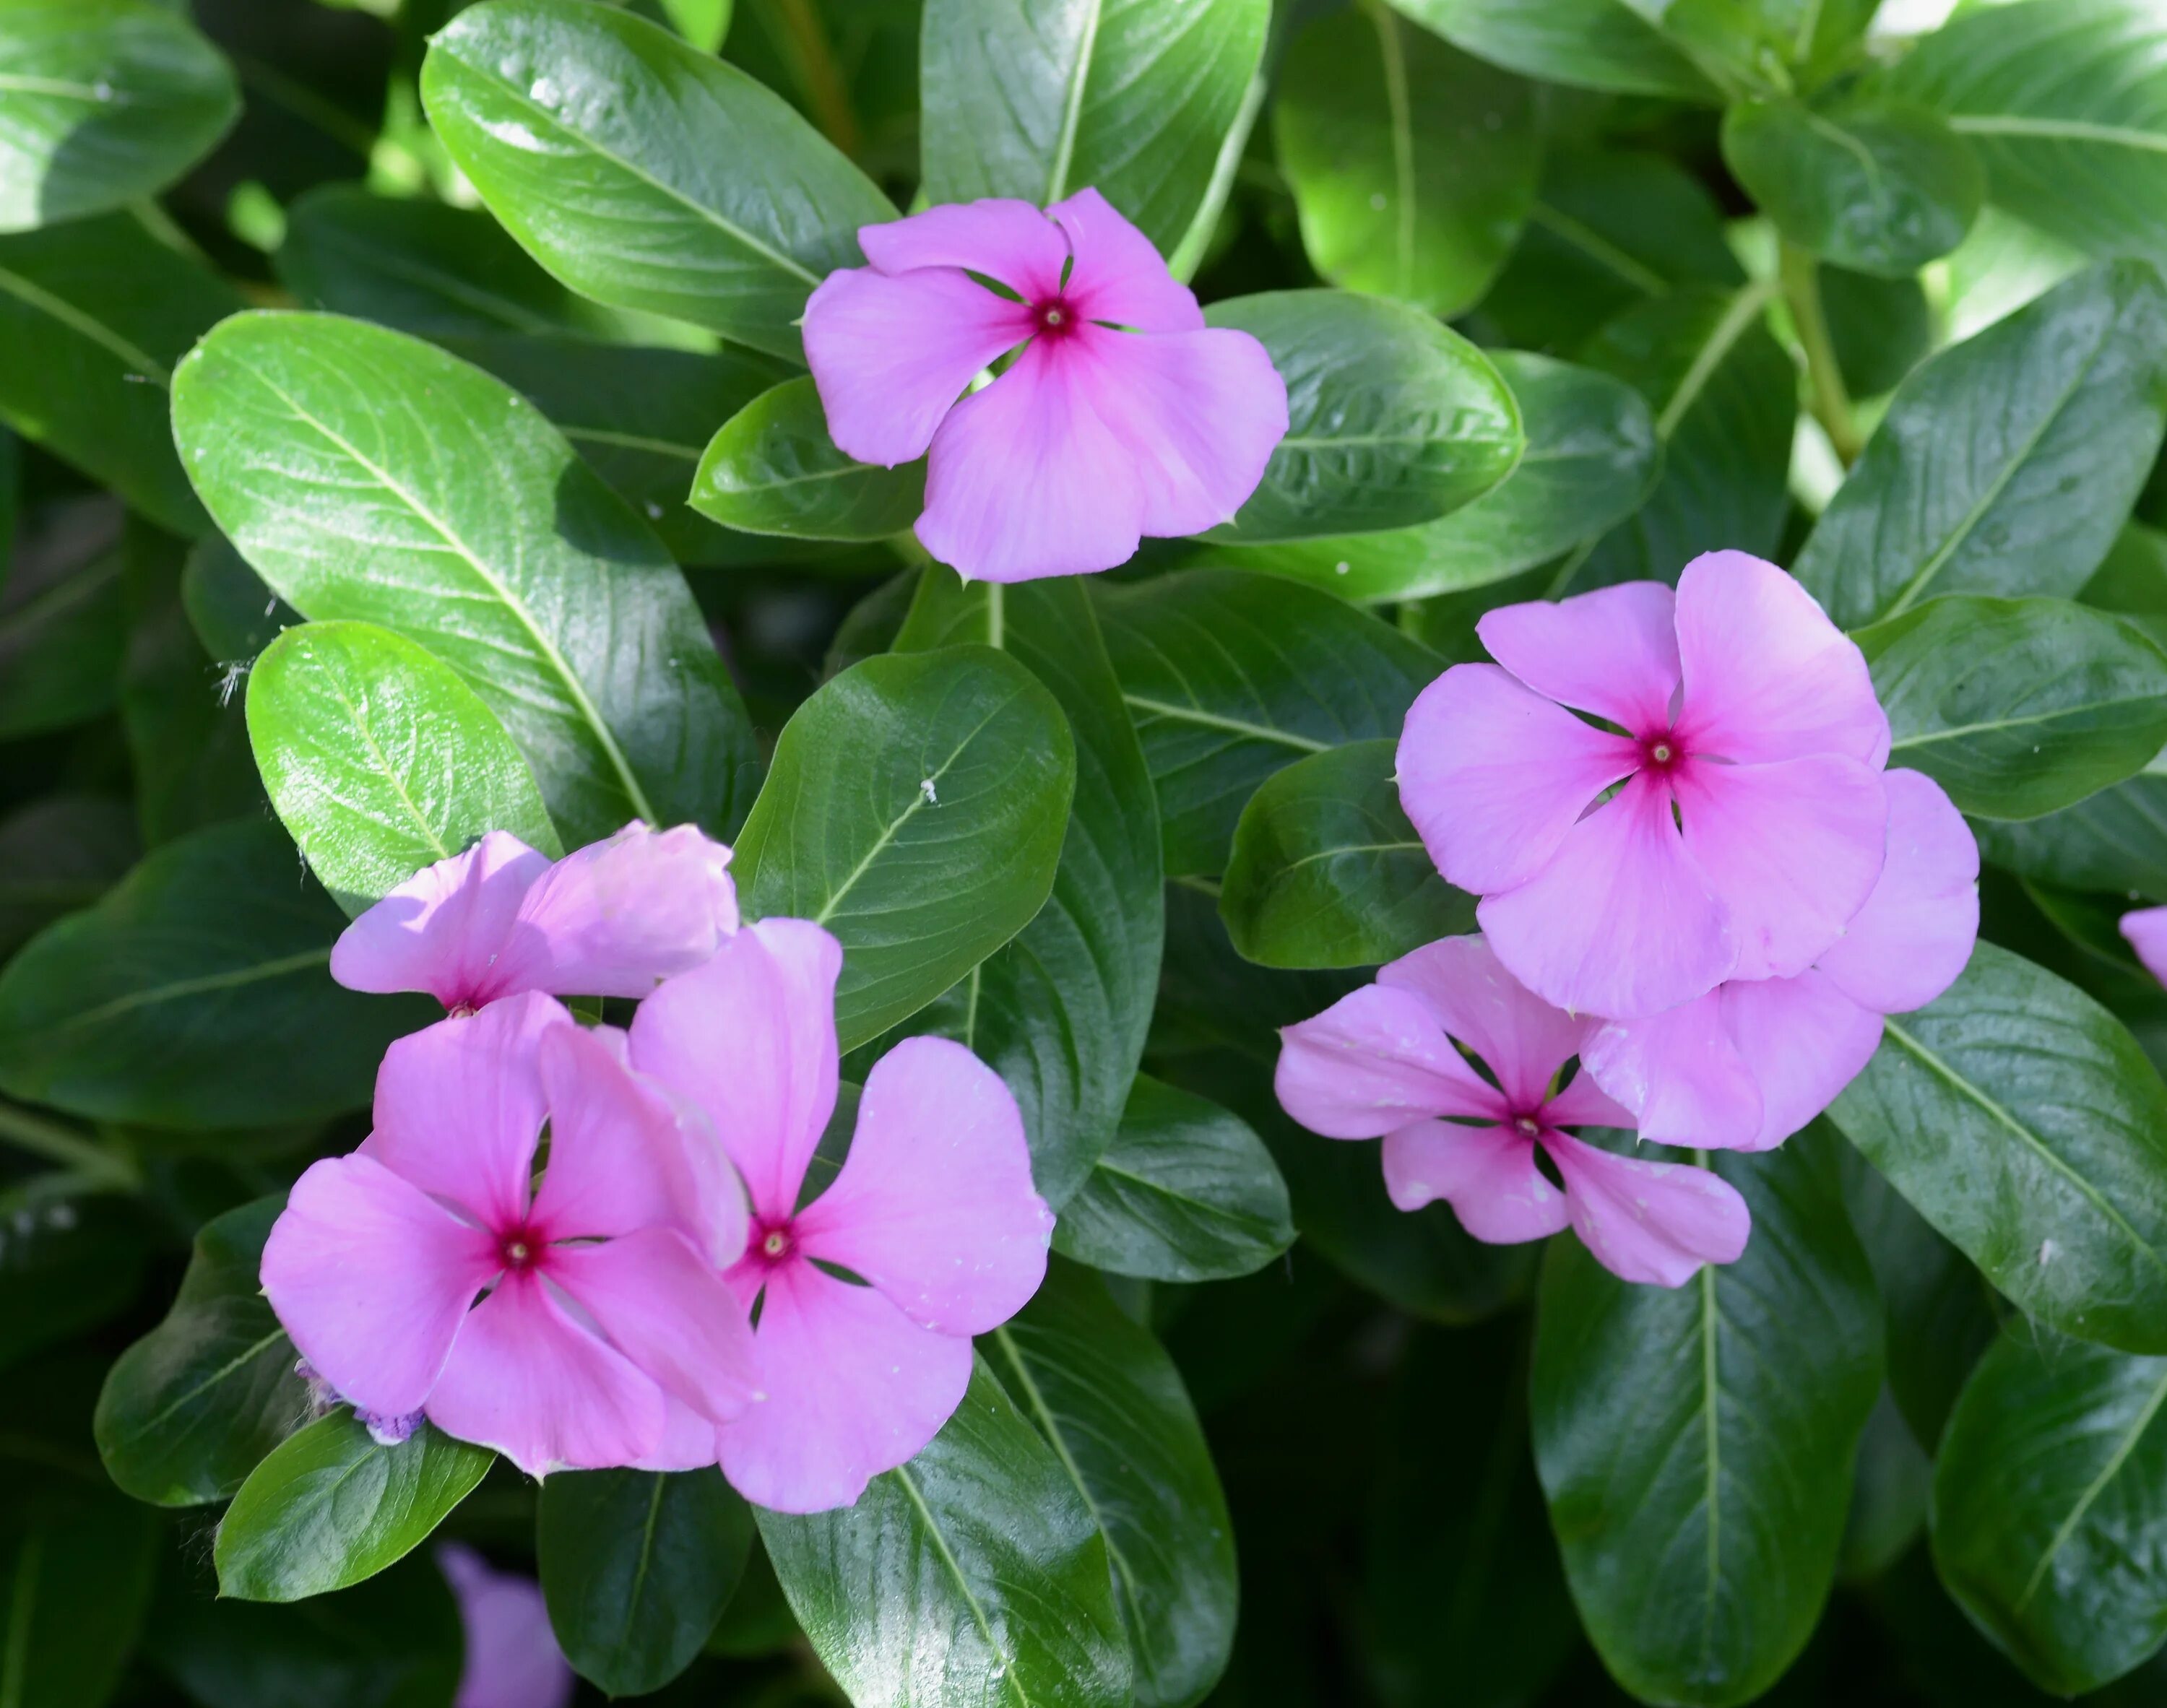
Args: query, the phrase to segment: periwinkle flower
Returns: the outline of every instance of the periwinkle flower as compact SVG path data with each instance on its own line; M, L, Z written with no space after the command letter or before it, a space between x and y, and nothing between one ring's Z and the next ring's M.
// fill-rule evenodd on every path
M476 1551L457 1543L444 1543L437 1549L437 1561L458 1603L465 1642L464 1661L452 1708L569 1708L575 1687L575 1675L554 1637L541 1588L532 1578L495 1570Z

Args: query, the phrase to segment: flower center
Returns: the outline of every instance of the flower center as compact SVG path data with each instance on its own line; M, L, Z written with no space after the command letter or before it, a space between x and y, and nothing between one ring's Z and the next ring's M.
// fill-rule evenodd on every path
M509 1230L500 1239L500 1258L508 1270L519 1271L532 1268L538 1258L544 1243L530 1229L522 1226Z
M1541 1130L1541 1124L1533 1114L1521 1114L1515 1118L1513 1124L1519 1133L1530 1139L1536 1138Z
M755 1224L748 1254L755 1256L762 1261L770 1265L780 1264L788 1259L795 1250L795 1239L789 1223L783 1222L773 1224Z
M1645 768L1661 772L1670 770L1682 757L1675 738L1666 732L1645 738L1642 743L1643 764Z
M1035 305L1036 320L1041 334L1056 337L1065 336L1078 324L1074 311L1063 299L1055 299Z

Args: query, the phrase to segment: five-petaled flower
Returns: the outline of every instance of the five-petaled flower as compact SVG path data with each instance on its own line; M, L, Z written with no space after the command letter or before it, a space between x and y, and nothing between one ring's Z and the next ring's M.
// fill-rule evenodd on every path
M858 233L870 267L835 271L813 293L803 317L804 346L835 445L858 461L893 466L928 456L926 502L915 531L928 551L968 579L1012 581L1107 569L1131 557L1143 536L1188 536L1228 521L1254 489L1289 423L1285 387L1261 344L1242 331L1208 327L1194 294L1174 279L1147 238L1089 188L1043 210L1013 198L941 206ZM1020 345L1015 363L982 390L961 397L983 368Z

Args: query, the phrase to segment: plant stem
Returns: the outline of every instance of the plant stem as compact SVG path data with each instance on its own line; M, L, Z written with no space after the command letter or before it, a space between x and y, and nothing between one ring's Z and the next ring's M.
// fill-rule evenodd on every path
M1847 468L1855 462L1862 447L1823 309L1818 281L1816 259L1812 254L1786 241L1781 246L1779 265L1783 291L1806 360L1812 411L1827 434L1839 459Z
M862 143L860 127L845 79L813 0L771 0L798 63L797 67L806 98L820 130L840 152L855 158Z
M132 1187L139 1183L135 1169L127 1159L77 1129L15 1106L0 1103L0 1140L87 1176Z

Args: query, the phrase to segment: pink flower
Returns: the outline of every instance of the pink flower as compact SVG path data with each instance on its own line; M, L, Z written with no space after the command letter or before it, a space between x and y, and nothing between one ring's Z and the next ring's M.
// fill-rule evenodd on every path
M2154 977L2167 984L2167 906L2132 911L2122 917L2119 930Z
M1624 1279L1677 1287L1708 1262L1729 1263L1744 1249L1751 1218L1736 1190L1707 1170L1615 1155L1567 1135L1566 1126L1630 1127L1633 1120L1583 1071L1558 1092L1551 1087L1597 1024L1545 1004L1513 978L1481 936L1441 939L1381 968L1376 983L1357 990L1317 1017L1285 1029L1274 1085L1281 1104L1301 1124L1331 1139L1382 1138L1385 1182L1394 1204L1410 1212L1443 1198L1477 1240L1517 1244L1571 1227L1602 1264ZM1462 1047L1490 1070L1494 1085L1468 1066ZM1539 1166L1539 1151L1556 1169L1557 1186Z
M518 991L632 997L645 995L662 978L701 963L739 923L734 886L726 870L731 851L691 825L657 833L636 820L614 835L554 863L506 832L491 831L465 852L425 868L353 920L333 949L330 970L347 988L372 992L427 991L452 1012L468 1012Z
M1711 993L1660 1015L1602 1025L1583 1050L1583 1065L1603 1088L1631 1111L1644 1138L1688 1147L1767 1150L1782 1142L1825 1109L1865 1066L1883 1038L1882 1016L1921 1007L1945 991L1967 965L1978 935L1979 854L1969 828L1938 785L1916 771L1894 770L1884 779L1890 807L1886 864L1871 896L1841 938L1807 970L1790 978L1728 981Z
M458 1601L465 1640L464 1661L453 1708L568 1708L575 1690L575 1677L554 1637L540 1587L532 1579L517 1574L495 1573L479 1553L458 1543L443 1543L436 1556Z
M622 1034L581 1029L553 999L527 992L399 1040L388 1050L377 1081L374 1132L352 1155L315 1162L297 1182L265 1247L261 1277L270 1303L309 1366L359 1411L391 1420L421 1412L450 1436L497 1448L528 1473L628 1464L652 1452L663 1436L667 1393L714 1420L736 1415L751 1399L753 1348L744 1312L717 1273L743 1249L744 1205L709 1144L691 1141L672 1102L623 1066ZM538 1191L530 1183L543 1123L551 1132L548 1166Z
M858 232L870 268L835 271L813 293L803 317L804 346L836 446L857 460L893 467L929 454L925 508L915 531L928 551L968 579L1013 581L1108 569L1133 555L1142 536L1189 535L1229 520L1254 489L1288 424L1286 389L1260 343L1242 331L1208 328L1193 293L1174 279L1154 248L1094 190L1087 189L1045 210L1012 198L946 205ZM957 401L980 371L1020 344L1021 356L992 384Z
M752 1199L752 1235L728 1277L744 1309L759 1299L756 1338L765 1399L705 1436L705 1454L750 1500L777 1510L807 1513L854 1503L871 1478L914 1457L956 1410L970 1378L972 1335L997 1327L1026 1303L1043 1278L1053 1217L1033 1188L1020 1112L1002 1080L961 1045L933 1037L907 1039L880 1060L866 1080L847 1158L824 1192L803 1203L808 1168L837 1099L839 1067L833 997L842 954L835 939L809 922L772 917L744 928L706 965L669 981L642 1005L631 1028L632 1061L702 1108ZM839 1278L817 1265L843 1269L862 1285Z
M1687 565L1676 593L1656 582L1614 586L1566 600L1504 606L1484 616L1477 631L1497 664L1455 665L1425 690L1409 713L1396 756L1402 802L1446 880L1482 897L1476 916L1497 956L1530 991L1571 1012L1627 1018L1655 1013L1702 996L1727 978L1792 977L1815 964L1868 897L1881 867L1888 811L1879 775L1890 741L1862 657L1794 579L1774 566L1739 552L1716 552ZM1567 706L1605 721L1613 730L1573 717Z

